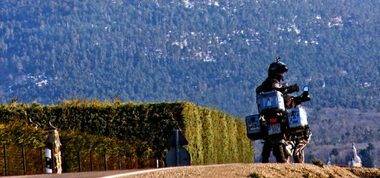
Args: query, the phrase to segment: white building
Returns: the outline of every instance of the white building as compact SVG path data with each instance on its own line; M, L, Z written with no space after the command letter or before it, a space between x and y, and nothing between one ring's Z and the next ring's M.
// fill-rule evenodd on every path
M349 163L347 164L351 167L362 167L362 162L360 157L358 156L356 148L354 144L354 142L352 145L353 157Z

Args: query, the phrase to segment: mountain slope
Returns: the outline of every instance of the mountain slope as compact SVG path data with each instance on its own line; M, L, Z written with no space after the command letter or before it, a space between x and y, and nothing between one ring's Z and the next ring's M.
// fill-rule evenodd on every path
M370 1L363 3L351 0L330 2L318 1L293 3L292 1L170 1L145 2L141 1L62 1L58 2L38 1L14 1L6 0L0 2L2 20L0 27L0 75L0 101L5 102L14 98L29 102L34 101L46 103L56 102L71 98L87 98L110 99L117 97L126 100L160 101L165 100L190 100L201 104L214 106L234 114L242 116L252 112L254 105L254 89L265 77L266 68L276 55L280 55L290 67L288 82L312 85L312 91L315 96L313 102L313 106L336 106L369 109L379 108L379 54L377 10L380 6L379 1Z

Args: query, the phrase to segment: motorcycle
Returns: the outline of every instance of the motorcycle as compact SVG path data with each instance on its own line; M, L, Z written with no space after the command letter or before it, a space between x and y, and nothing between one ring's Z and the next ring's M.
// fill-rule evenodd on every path
M246 121L247 135L251 140L259 140L285 133L291 136L296 135L300 133L305 132L305 130L309 130L308 126L307 115L306 111L301 105L285 111L283 95L277 91L272 91L263 93L257 97L257 103L260 114L252 115L246 117ZM310 101L309 91L309 87L304 87L303 92L298 98L301 102Z

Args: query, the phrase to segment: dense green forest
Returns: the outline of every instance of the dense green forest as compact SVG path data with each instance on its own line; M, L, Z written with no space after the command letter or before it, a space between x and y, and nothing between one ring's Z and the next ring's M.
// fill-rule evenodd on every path
M370 110L379 109L380 97L379 90L380 70L379 17L380 2L375 0L362 1L350 0L324 1L320 0L310 1L261 1L239 0L227 1L209 0L199 1L181 0L171 1L109 0L99 1L85 0L59 1L37 0L1 0L0 8L0 101L4 103L14 99L24 102L57 103L66 99L79 98L109 100L117 98L126 101L165 101L186 100L218 108L236 115L242 116L256 112L254 88L266 77L267 66L278 55L290 66L287 82L310 86L314 97L311 103L313 107L340 107Z

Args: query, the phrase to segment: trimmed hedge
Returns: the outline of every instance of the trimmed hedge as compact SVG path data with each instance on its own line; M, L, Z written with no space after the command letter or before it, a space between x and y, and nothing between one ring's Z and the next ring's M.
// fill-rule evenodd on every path
M45 126L50 121L61 130L65 133L75 132L92 135L104 136L122 141L134 149L134 152L138 158L143 157L157 158L162 159L164 155L164 150L168 148L168 139L173 128L181 128L189 142L188 149L192 158L192 164L207 164L241 162L251 162L253 153L250 143L246 136L245 126L241 120L230 116L217 110L197 106L191 103L184 102L180 103L134 104L130 103L86 101L68 101L57 105L19 104L15 103L4 105L0 105L0 123L7 123L11 121L21 120L26 121L30 119L35 122ZM72 143L63 139L62 144L70 144ZM149 153L147 157L147 149Z
M63 168L65 172L70 172L79 171L79 160L81 165L81 171L86 171L95 170L100 171L104 169L106 163L109 171L121 168L138 168L140 163L141 167L148 167L153 165L152 156L152 151L147 149L139 159L136 154L136 147L124 141L108 137L72 131L60 131L60 138L62 145ZM29 160L26 174L34 174L43 173L41 164L44 164L42 153L45 147L45 141L47 137L47 132L43 129L34 127L23 121L11 121L5 124L0 124L0 139L1 155L3 155L3 146L7 145L8 161L8 175L15 175L24 174L22 166L20 164L21 161L22 163L21 148L32 151L26 155L26 159ZM0 161L0 167L4 167L3 157ZM126 164L127 160L136 162L127 164ZM0 170L2 176L4 173L4 169ZM104 161L104 157L107 157L107 162ZM91 164L90 161L90 154L91 156Z
M192 164L214 164L219 163L252 162L253 152L249 139L247 139L246 134L245 126L241 120L230 116L214 109L200 107L190 103L184 103L183 108L184 128L186 137L189 141L188 149L192 158Z

